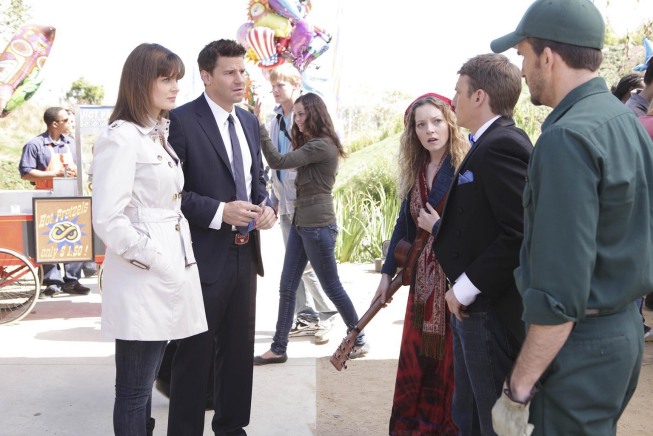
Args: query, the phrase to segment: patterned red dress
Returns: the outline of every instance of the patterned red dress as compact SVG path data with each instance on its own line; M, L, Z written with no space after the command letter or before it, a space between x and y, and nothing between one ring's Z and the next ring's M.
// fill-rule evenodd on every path
M389 427L389 434L396 436L416 436L457 435L458 430L451 417L451 407L454 388L452 336L449 321L450 313L443 297L446 290L446 278L433 253L431 236L415 267L415 276L409 291L395 387L392 412ZM411 215L416 226L419 211L427 201L429 191L424 166L420 172L419 179L409 198Z

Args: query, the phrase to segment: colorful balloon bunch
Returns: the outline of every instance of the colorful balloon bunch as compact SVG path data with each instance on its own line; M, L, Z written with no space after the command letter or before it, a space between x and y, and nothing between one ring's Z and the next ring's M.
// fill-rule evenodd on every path
M236 40L248 50L247 58L258 64L261 69L270 69L286 61L291 62L300 72L304 71L309 64L327 50L332 37L322 29L309 23L306 18L311 9L311 0L250 0L248 8L248 16L250 21L242 24L238 30Z

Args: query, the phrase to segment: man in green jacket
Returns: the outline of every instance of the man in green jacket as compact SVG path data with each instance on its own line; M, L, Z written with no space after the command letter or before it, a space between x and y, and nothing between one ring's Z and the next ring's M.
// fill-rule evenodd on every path
M504 386L504 392L493 409L493 425L499 435L524 435L615 434L618 420L635 390L640 370L643 346L642 321L634 302L653 288L653 223L653 143L630 110L611 95L603 79L598 77L605 31L603 19L594 4L587 0L538 0L529 7L515 31L491 43L493 52L502 52L514 46L523 58L522 73L527 80L533 104L554 108L544 123L529 164L528 178L523 197L525 210L524 238L515 279L523 300L527 336L515 365Z

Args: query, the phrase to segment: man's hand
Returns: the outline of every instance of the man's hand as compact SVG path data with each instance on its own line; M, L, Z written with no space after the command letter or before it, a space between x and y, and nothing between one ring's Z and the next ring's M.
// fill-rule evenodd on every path
M262 208L258 206L245 201L237 200L225 204L223 212L223 222L238 227L248 226L251 221L256 219L262 212Z
M469 315L465 311L466 307L459 302L456 297L452 289L449 289L445 294L445 299L448 305L450 311L459 321L463 321L463 318L467 318Z
M264 206L260 215L260 216L255 219L255 228L261 230L270 229L275 223L277 218L272 208L268 206Z
M507 386L505 382L502 393L492 409L492 422L494 430L499 436L530 436L534 430L534 426L528 422L530 401L524 404L513 401L507 396Z
M434 225L440 218L440 217L436 210L427 202L426 205L426 209L422 208L420 211L417 221L418 227L431 233Z

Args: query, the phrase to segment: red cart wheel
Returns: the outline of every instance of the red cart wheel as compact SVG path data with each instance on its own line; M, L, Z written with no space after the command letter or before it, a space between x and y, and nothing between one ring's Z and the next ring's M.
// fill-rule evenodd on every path
M38 298L40 290L40 282L35 268L25 256L14 251L6 249L0 248L0 324L4 324L18 321L30 313Z

